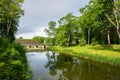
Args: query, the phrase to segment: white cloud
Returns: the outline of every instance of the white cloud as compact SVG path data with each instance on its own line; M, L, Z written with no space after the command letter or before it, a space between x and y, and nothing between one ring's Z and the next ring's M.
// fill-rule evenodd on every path
M79 10L79 8L84 6L89 0L25 0L25 3L23 5L23 9L25 10L25 14L20 20L19 28L18 32L16 36L19 37L19 36L23 36L27 38L27 37L31 38L32 36L41 35L45 36L45 34L42 30L47 26L48 22L52 20L56 21L67 14L67 13L72 12L74 13L72 14L78 15L76 16L80 15Z
M42 36L46 37L46 35L44 31L44 29L47 27L41 27L37 26L39 27L35 26L36 28L32 31L27 31L29 32L25 31L24 33L19 33L16 37L18 38L23 37L25 39L29 39L34 37L35 36Z

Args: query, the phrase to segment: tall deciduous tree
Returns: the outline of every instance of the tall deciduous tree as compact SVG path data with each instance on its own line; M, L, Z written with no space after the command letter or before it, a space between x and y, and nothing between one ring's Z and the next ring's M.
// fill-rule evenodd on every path
M81 9L81 10L83 13L83 14L80 21L82 22L83 27L84 31L87 30L87 36L88 36L86 40L87 40L89 45L90 40L91 34L91 32L93 36L94 35L93 39L94 37L97 41L101 41L100 42L106 38L107 39L107 42L110 46L110 40L111 42L110 37L110 26L112 25L109 25L109 22L105 15L105 14L112 15L113 1L114 0L90 0L89 4L85 6L86 7ZM100 35L101 33L101 36L98 37L98 35ZM104 37L102 38L100 40L100 37ZM92 27L92 32L91 30ZM97 29L97 33L96 31ZM86 32L85 33L86 35ZM105 36L106 34L106 37Z
M86 41L89 44L106 44L110 45L112 43L118 43L118 41L120 41L120 0L90 0L88 5L87 5L83 8L80 9L80 11L82 14L79 18L73 15L71 14L73 13L69 13L65 16L61 18L60 18L58 22L59 24L58 28L54 29L52 29L56 31L55 38L57 44L60 45L66 45L68 46L74 43L74 42L78 44L80 42L85 44L80 44L82 45L86 44ZM51 35L50 30L48 29L46 29L46 32L49 34L47 35ZM118 39L119 37L119 40Z
M47 34L49 38L53 38L53 41L52 39L51 44L55 44L55 40L56 30L56 22L54 21L50 21L48 24L49 27L44 30Z
M15 34L17 30L19 19L23 14L24 11L21 9L21 5L23 2L23 0L1 0L0 3L0 37L9 38L11 40L13 40L15 38Z
M116 29L119 40L119 44L120 42L120 0L115 0L113 10L113 14L114 18L109 18L111 17L107 14L105 14L108 19L111 23L112 25L113 23L113 25Z
M79 25L77 25L78 23L76 23L77 18L78 19L76 16L72 15L72 13L68 13L67 15L61 18L60 19L58 22L59 23L59 28L57 29L57 35L56 36L57 36L57 41L59 41L61 44L66 45L68 46L71 45L73 41L73 38L76 38L74 37L75 36L74 33L76 33ZM77 40L77 37L76 37ZM74 35L74 36L73 35ZM62 39L62 40L61 40Z

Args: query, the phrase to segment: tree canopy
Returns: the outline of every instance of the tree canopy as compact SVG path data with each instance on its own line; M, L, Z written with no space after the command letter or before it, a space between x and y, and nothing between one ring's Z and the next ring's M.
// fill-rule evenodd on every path
M15 38L15 33L16 33L19 21L19 19L24 13L24 12L21 7L21 3L22 4L24 0L1 0L0 3L0 37L5 38L9 38L7 39L14 40Z
M82 13L82 15L78 17L74 16L72 13L68 13L67 15L63 17L58 20L58 25L54 30L55 34L54 38L57 45L64 45L68 46L76 44L94 44L109 44L107 45L114 44L118 44L120 41L120 8L120 0L90 0L88 4L84 7L80 9L80 13ZM50 29L47 30L50 31ZM50 33L49 34L50 36Z

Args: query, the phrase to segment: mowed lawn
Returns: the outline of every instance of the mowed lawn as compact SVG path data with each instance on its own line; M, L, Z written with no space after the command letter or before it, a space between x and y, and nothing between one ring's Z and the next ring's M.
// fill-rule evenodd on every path
M71 54L77 56L88 59L91 59L92 60L101 62L113 65L120 66L120 45L113 45L109 46L105 45L101 46L103 45L98 45L94 46L90 45L85 45L87 46L77 46L67 47L55 46L50 49L54 50L58 50L57 51Z

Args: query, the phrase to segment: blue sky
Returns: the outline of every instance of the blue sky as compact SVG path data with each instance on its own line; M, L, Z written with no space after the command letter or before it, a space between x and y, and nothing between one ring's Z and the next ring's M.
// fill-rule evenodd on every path
M31 38L35 36L46 36L45 32L44 34L44 29L48 27L48 23L51 21L55 21L57 22L60 18L64 16L68 13L73 12L74 15L79 16L80 16L79 10L80 8L85 6L88 2L90 0L25 0L22 6L22 7L25 11L25 15L20 18L20 21L17 34L16 35L17 38L21 37L26 38Z

